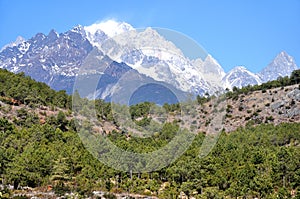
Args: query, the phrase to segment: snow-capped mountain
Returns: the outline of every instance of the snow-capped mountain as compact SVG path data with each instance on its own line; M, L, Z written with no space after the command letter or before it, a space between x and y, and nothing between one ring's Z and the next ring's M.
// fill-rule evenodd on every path
M87 38L90 42L93 45L101 49L101 45L109 38L112 38L125 32L132 31L135 29L129 24L124 22L118 22L114 20L108 20L103 22L93 24L89 26L85 26L83 27Z
M30 39L22 42L17 45L7 46L0 54L0 67L17 73L22 72L36 80L46 83L56 90L65 90L69 93L73 93L73 88L76 78L80 76L78 81L83 80L89 82L100 81L96 87L96 93L90 93L95 91L85 88L81 90L81 94L92 98L96 96L108 100L112 97L112 88L124 74L128 74L126 78L132 80L130 83L124 82L127 87L135 79L141 82L148 82L164 85L180 95L185 95L182 91L178 90L173 86L163 82L158 82L149 77L139 73L124 63L120 63L113 60L96 47L93 47L86 37L86 33L83 27L79 25L64 33L59 34L52 29L48 35L39 33ZM167 94L163 100L169 103L175 103L174 98L170 98ZM153 99L146 99L152 101L159 100L160 96L153 95ZM128 93L126 89L123 93ZM163 103L161 100L157 103Z
M162 81L175 86L177 88L186 92L190 92L196 94L203 94L207 92L211 94L218 90L221 84L221 80L224 72L215 60L210 56L199 67L199 62L195 66L194 61L190 61L174 44L162 36L155 30L151 28L146 28L145 30L141 31L134 30L131 26L125 23L121 23L118 25L110 21L93 25L85 28L87 31L87 37L93 45L100 49L114 60L125 63L135 69L140 73L150 77L158 81ZM214 65L216 65L221 73L212 75L207 72L205 75L210 78L206 80L199 68L205 69ZM109 34L113 31L105 27L108 27L107 23L117 28L117 32L122 34ZM113 37L108 36L113 35ZM217 82L219 83L217 87Z
M76 77L87 78L91 81L101 77L95 93L87 93L85 88L82 92L87 96L97 96L107 100L112 97L113 88L121 79L126 80L129 86L130 79L165 85L178 93L202 94L206 93L213 94L226 88L240 87L250 85L259 84L265 81L288 75L297 68L294 59L285 52L280 53L269 65L258 74L254 74L243 67L236 67L226 74L218 62L210 55L203 51L202 56L196 59L189 58L176 44L154 29L148 28L141 30L135 29L128 23L110 20L94 24L90 26L83 26L79 25L63 33L58 33L52 29L47 36L41 32L28 40L18 37L16 41L3 47L0 53L0 67L17 73L23 72L35 79L46 83L56 90L65 89L68 93L72 92ZM160 88L160 86L155 86L147 89L154 90ZM135 81L136 86L138 81Z
M223 78L226 74L220 64L210 55L208 55L203 62L201 59L192 60L194 61L192 63L194 67L195 65L196 70L200 72L202 74L206 81L207 81L217 90L218 90L224 87L222 80Z
M20 44L24 42L25 40L23 37L19 36L18 36L15 41L10 43L6 45L1 48L0 52L4 50L5 48L18 46Z
M254 85L261 84L262 82L259 76L249 71L243 66L237 66L231 70L224 76L223 80L225 88L233 89L231 88L236 87L240 88L243 87L250 85Z
M64 33L59 34L52 29L47 36L40 32L30 39L22 42L15 46L5 48L4 50L0 52L0 67L17 73L19 72L23 72L38 81L44 82L56 89L64 89L68 91L71 91L72 82L69 82L70 77L74 77L77 73L80 66L85 58L93 48L87 39L73 30L68 31Z
M244 67L236 67L229 71L223 79L223 85L227 88L231 89L235 86L239 88L249 85L254 85L263 83L268 81L275 80L279 77L290 76L292 72L298 68L295 62L294 58L287 54L287 53L283 51L278 54L270 64L264 68L263 68L261 72L255 74L249 71Z
M284 51L280 53L279 53L271 63L267 66L258 74L261 78L263 82L266 82L272 80L276 80L279 76L283 77L285 76L289 76L292 72L298 68L293 57L292 57L285 52Z

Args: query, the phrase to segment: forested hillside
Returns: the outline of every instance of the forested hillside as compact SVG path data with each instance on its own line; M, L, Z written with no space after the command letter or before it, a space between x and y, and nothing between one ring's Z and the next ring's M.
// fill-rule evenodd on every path
M164 198L177 198L181 195L190 198L235 198L239 197L250 198L300 198L300 125L299 121L280 122L275 125L271 122L263 122L259 123L251 122L252 118L246 121L241 121L244 125L231 132L222 131L216 145L207 157L199 158L201 145L206 135L200 129L193 142L186 152L176 161L162 170L145 173L131 174L127 172L118 171L105 165L92 156L84 147L79 137L71 108L71 98L63 91L54 91L44 84L35 82L22 74L14 74L0 69L0 175L2 184L0 188L0 198L9 198L20 195L37 192L43 197L54 197L68 193L73 193L80 197L97 197L92 191L104 191L107 198L114 198L116 193L133 193ZM162 129L150 138L143 138L131 137L131 132L120 132L110 110L110 103L106 103L101 100L97 100L90 103L95 103L101 132L118 146L129 151L146 152L159 148L169 142L179 125L175 119L165 123ZM131 117L138 125L142 126L151 121L143 111L150 107L149 102L131 107ZM167 105L163 106L172 116L179 109L179 105ZM228 99L241 97L243 91L235 89L232 93L227 94ZM208 106L209 100L198 97L199 109L203 106ZM289 78L289 84L280 86L294 85L297 89L296 82L291 83ZM12 185L15 189L8 189L7 185ZM44 195L53 192L57 195ZM234 110L235 105L227 108ZM265 88L265 93L269 92L269 88ZM81 117L86 117L83 111Z

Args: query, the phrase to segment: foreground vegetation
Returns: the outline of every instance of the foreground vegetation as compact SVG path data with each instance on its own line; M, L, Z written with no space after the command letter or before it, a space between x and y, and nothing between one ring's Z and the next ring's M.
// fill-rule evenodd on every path
M198 198L236 198L240 196L247 198L300 198L300 123L283 123L277 126L270 124L261 124L257 126L248 125L233 132L229 133L222 132L215 147L209 155L203 158L199 157L201 145L206 135L201 132L196 136L192 144L182 156L169 166L158 171L134 174L118 171L105 165L92 156L84 147L78 135L75 123L69 113L71 108L71 98L62 91L57 92L50 89L47 85L35 82L22 74L16 75L0 69L0 101L6 104L35 108L42 106L51 106L55 109L60 108L56 115L49 116L45 114L46 121L41 123L38 115L23 108L19 109L12 120L0 116L0 176L2 185L13 185L15 189L27 186L42 189L50 185L58 196L68 192L75 192L84 197L91 195L93 190L100 190L113 193L127 192L158 196L160 198L176 198L181 194ZM151 137L146 139L131 137L129 132L121 132L113 131L106 136L121 148L142 153L152 151L164 145L170 141L178 127L178 122L174 121L165 124L161 130ZM144 111L149 108L149 103L130 107L131 119L144 118L138 121L138 125L143 126L149 122ZM113 121L110 109L110 104L97 99L95 103L99 121ZM12 196L12 191L8 190L3 186L0 197L4 198ZM178 105L163 105L170 112L178 109ZM9 113L5 106L0 104L0 111ZM229 96L242 91L235 89Z
M0 155L1 164L0 173L5 184L12 184L16 187L21 186L39 187L53 184L55 191L59 194L69 191L77 192L83 195L89 194L94 190L99 190L115 192L128 192L157 195L163 198L176 198L182 190L186 195L201 198L220 198L227 196L234 198L238 196L249 196L263 198L273 198L278 195L282 198L290 198L291 190L297 190L299 198L300 178L300 152L299 148L300 136L300 124L282 124L275 127L271 125L261 125L257 127L248 127L229 134L222 133L218 142L210 155L204 158L198 157L201 144L204 137L203 133L198 135L189 149L174 163L166 168L156 172L129 175L129 173L117 171L104 165L87 152L81 142L76 132L72 130L63 131L55 125L45 124L19 128L2 118L0 119L1 143ZM168 124L160 136L151 142L140 139L133 139L127 140L127 136L115 132L108 136L120 146L142 152L161 144L165 142L165 135L172 133L173 124Z

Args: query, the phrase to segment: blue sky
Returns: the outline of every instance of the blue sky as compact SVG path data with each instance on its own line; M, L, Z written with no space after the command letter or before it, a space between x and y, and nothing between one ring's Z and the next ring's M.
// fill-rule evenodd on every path
M133 27L140 28L151 26L172 29L181 32L194 39L205 48L207 52L213 55L226 71L238 65L244 65L253 72L257 72L269 63L277 54L283 50L295 58L300 66L300 0L208 0L182 1L144 0L118 1L108 0L64 1L60 0L38 1L28 0L24 1L12 0L0 0L0 47L15 40L18 34L28 39L40 31L46 34L52 29L63 32L78 24L89 25L95 22L112 18L130 23Z

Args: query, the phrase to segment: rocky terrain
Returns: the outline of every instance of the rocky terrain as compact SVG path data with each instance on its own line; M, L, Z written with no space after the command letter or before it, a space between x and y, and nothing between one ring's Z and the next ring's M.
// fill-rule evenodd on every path
M170 194L177 197L185 198L203 194L210 195L212 187L221 195L233 195L238 187L234 187L234 179L230 179L229 167L236 175L236 181L240 181L240 172L244 172L244 168L239 163L245 161L254 169L264 167L263 172L274 171L270 176L277 175L275 179L269 179L273 184L268 189L271 195L277 194L273 187L279 186L275 183L286 183L285 175L295 181L299 171L296 162L300 158L299 150L300 92L299 83L300 71L294 71L290 78L269 82L260 86L247 87L230 91L217 97L213 96L199 97L195 100L191 100L177 104L166 104L159 106L146 102L128 107L116 105L99 100L89 100L80 98L76 91L72 98L61 91L57 92L52 90L45 84L39 83L21 74L16 75L3 69L0 75L2 79L0 102L0 130L3 137L2 141L1 156L3 162L0 166L5 169L2 175L1 197L8 198L12 196L21 197L25 196L42 198L75 197L79 194L92 198L114 196L121 198L128 195L134 198L170 198ZM136 150L145 153L163 146L175 138L175 134L178 130L178 124L197 134L190 148L173 164L159 171L132 174L129 169L119 173L104 164L108 162L97 160L83 144L87 139L81 135L96 135L95 138L108 138L117 146L127 150ZM146 137L138 131L133 131L129 128L124 129L123 124L116 114L126 112L129 108L131 117L126 120L142 128L155 127L156 131L150 136ZM204 188L190 188L197 187L197 183L191 185L190 179L204 179L200 172L209 173L205 179L221 180L220 175L226 177L215 185L213 181ZM166 153L165 159L156 157L150 161L156 163L171 157L172 153ZM283 163L287 168L292 168L287 175L285 170L274 170ZM102 147L97 153L101 155L110 151ZM97 117L93 117L93 105L95 101ZM296 195L296 188L292 187L286 190ZM268 180L260 176L262 170L257 170L258 179ZM174 178L180 184L173 189ZM93 147L97 147L98 140L93 139ZM76 122L81 123L82 129L77 128ZM178 142L183 144L186 139L182 138ZM248 183L242 183L238 186L248 186ZM223 192L224 185L229 192ZM156 128L162 123L163 129ZM215 165L220 167L211 171ZM223 170L216 176L218 169ZM286 153L289 157L281 156ZM222 144L215 148L215 144ZM138 183L145 183L141 187ZM277 156L282 159L273 158ZM263 181L261 185L267 184Z
M189 129L195 132L213 133L214 131L208 130L213 127L220 125L226 132L230 132L247 125L257 125L263 123L272 123L276 125L286 122L300 122L300 89L299 85L293 85L291 86L281 87L272 89L255 91L248 94L247 95L241 94L234 98L225 98L223 97L215 98L201 105L198 105L192 102L187 105L185 104L181 104L181 110L172 112L166 117L166 121L171 122L175 120L181 121L181 126ZM56 116L60 110L66 114L68 120L70 120L74 117L74 113L72 111L59 108L42 106L32 107L24 104L12 103L13 99L2 99L0 101L0 116L8 119L12 121L16 118L20 117L18 111L23 109L33 114L37 115L41 124L45 123L45 118L48 116ZM94 131L100 133L108 133L114 130L118 131L121 129L113 122L102 120L102 122L97 121L94 125ZM153 114L154 115L149 114L155 121L159 121L159 115ZM221 117L222 121L214 124L214 118ZM88 119L89 117L81 116L75 118L82 120ZM9 100L10 104L4 103ZM222 129L218 128L217 131Z
M264 91L255 91L247 95L241 95L236 99L226 99L226 106L224 107L225 111L225 118L223 126L226 132L230 132L246 125L251 124L255 125L263 123L272 123L276 125L280 123L287 122L300 122L300 94L299 85L295 85L293 86L289 86L282 88L277 88L271 89ZM205 124L208 124L215 114L211 110L212 103L208 103L198 108L197 124L200 131L206 131Z
M15 73L23 72L38 81L44 82L56 90L66 90L70 95L74 90L74 85L79 76L87 82L94 81L101 79L91 92L81 92L82 96L93 96L110 101L113 94L112 89L120 79L137 79L139 83L146 83L150 80L155 83L176 89L181 92L202 96L206 93L213 94L217 92L224 92L226 88L231 89L235 87L240 88L244 86L260 84L267 81L290 75L292 71L298 68L294 59L284 51L280 52L271 62L258 73L253 73L243 66L238 66L226 73L214 57L188 39L177 33L170 31L166 33L159 29L146 28L145 30L136 30L129 23L110 21L83 27L79 25L63 33L58 33L52 29L48 34L38 33L28 40L18 37L16 41L6 45L0 50L0 68L6 69ZM189 57L189 53L180 48L180 41L186 43L198 57ZM120 85L126 90L128 85ZM168 34L174 36L168 38Z

